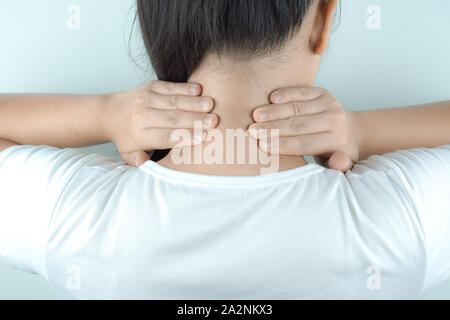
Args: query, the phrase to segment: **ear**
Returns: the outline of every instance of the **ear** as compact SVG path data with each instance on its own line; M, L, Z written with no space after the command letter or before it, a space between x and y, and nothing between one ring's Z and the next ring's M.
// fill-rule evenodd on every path
M337 7L339 0L320 0L320 2L317 14L314 25L314 29L311 36L311 47L316 55L321 55L325 53L328 47L329 43L330 31L332 26L334 22L334 17Z

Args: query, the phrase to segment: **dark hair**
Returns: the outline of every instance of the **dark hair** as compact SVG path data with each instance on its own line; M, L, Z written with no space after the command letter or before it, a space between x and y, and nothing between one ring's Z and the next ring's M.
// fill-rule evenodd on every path
M192 73L198 66L207 53L211 53L232 55L240 59L248 59L269 53L281 48L301 26L304 18L314 0L137 0L138 15L144 42L154 70L160 80L175 82L186 82Z

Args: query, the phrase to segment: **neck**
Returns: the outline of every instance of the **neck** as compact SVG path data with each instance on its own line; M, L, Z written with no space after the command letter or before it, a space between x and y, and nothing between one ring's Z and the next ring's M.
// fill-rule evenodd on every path
M292 169L307 164L303 157L297 156L264 155L258 148L252 148L250 144L257 142L247 136L247 141L244 150L238 148L237 144L231 147L226 138L230 132L246 132L249 125L253 123L252 112L257 107L269 104L269 96L276 89L285 87L306 86L312 86L315 75L314 70L311 71L311 66L286 64L279 61L266 60L255 63L238 64L231 62L225 62L217 58L207 57L188 81L201 84L203 88L203 96L213 97L215 101L215 106L213 113L217 114L220 120L217 128L209 134L208 139L202 146L180 148L181 150L173 149L167 158L161 161L161 164L176 170L218 175L258 175L265 172L282 171ZM215 144L215 149L222 148L219 152L223 154L223 163L211 161L207 164L203 161L195 161L194 154L209 153L208 149L220 135L224 140L222 144ZM245 159L244 163L237 161L228 163L225 159L230 152L239 158L239 153L244 153ZM182 154L192 160L187 162L174 161L174 156ZM259 161L249 161L253 157ZM212 153L216 157L217 150Z

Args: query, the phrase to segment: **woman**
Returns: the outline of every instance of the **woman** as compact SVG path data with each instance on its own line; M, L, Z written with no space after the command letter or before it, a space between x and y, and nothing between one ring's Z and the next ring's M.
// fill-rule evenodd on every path
M424 289L445 279L450 273L450 201L448 195L450 176L450 146L440 146L450 143L450 104L445 102L427 106L360 113L345 113L338 102L324 89L312 88L322 53L327 49L330 29L338 1L306 0L274 1L139 0L138 5L140 23L151 61L160 79L191 84L151 83L149 95L146 87L100 98L64 97L56 103L46 100L38 110L27 108L25 97L5 97L0 109L2 146L0 157L0 255L17 267L42 274L56 288L74 298L216 298L239 299L268 298L412 298ZM78 150L14 144L46 144L61 147L71 147L114 140L123 154L141 167L135 169L99 155L87 156ZM237 136L248 129L251 137L260 140L261 149L276 157L278 173L260 174L268 164L258 161L262 156L247 138L244 147L219 140L230 132ZM359 164L345 174L305 162L301 154L329 155L339 150L333 158L341 168L350 165L343 152ZM142 150L169 147L174 147L159 164L148 160ZM383 156L367 156L416 147L431 147L394 152ZM187 128L194 139L172 140L185 134ZM196 119L201 121L201 129L195 128Z

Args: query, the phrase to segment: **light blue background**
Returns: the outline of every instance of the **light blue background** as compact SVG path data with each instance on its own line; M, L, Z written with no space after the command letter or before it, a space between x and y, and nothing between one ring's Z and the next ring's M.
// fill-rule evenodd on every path
M102 93L128 89L150 79L152 75L137 67L130 57L129 51L134 52L133 56L144 55L143 48L135 36L130 44L128 40L134 15L134 0L0 0L0 93L38 92L43 93ZM342 103L346 108L355 110L408 105L450 99L450 45L448 34L450 30L450 0L424 0L343 0L340 23L333 35L331 47L324 59L316 85L328 88ZM0 299L51 299L56 297L42 278L14 270L0 262ZM67 9L71 4L81 7L81 30L71 30L67 29ZM378 5L381 10L381 30L372 30L367 27L367 8L371 5ZM450 298L450 281L424 294L423 298ZM115 150L110 146L95 147L94 151L115 155Z

